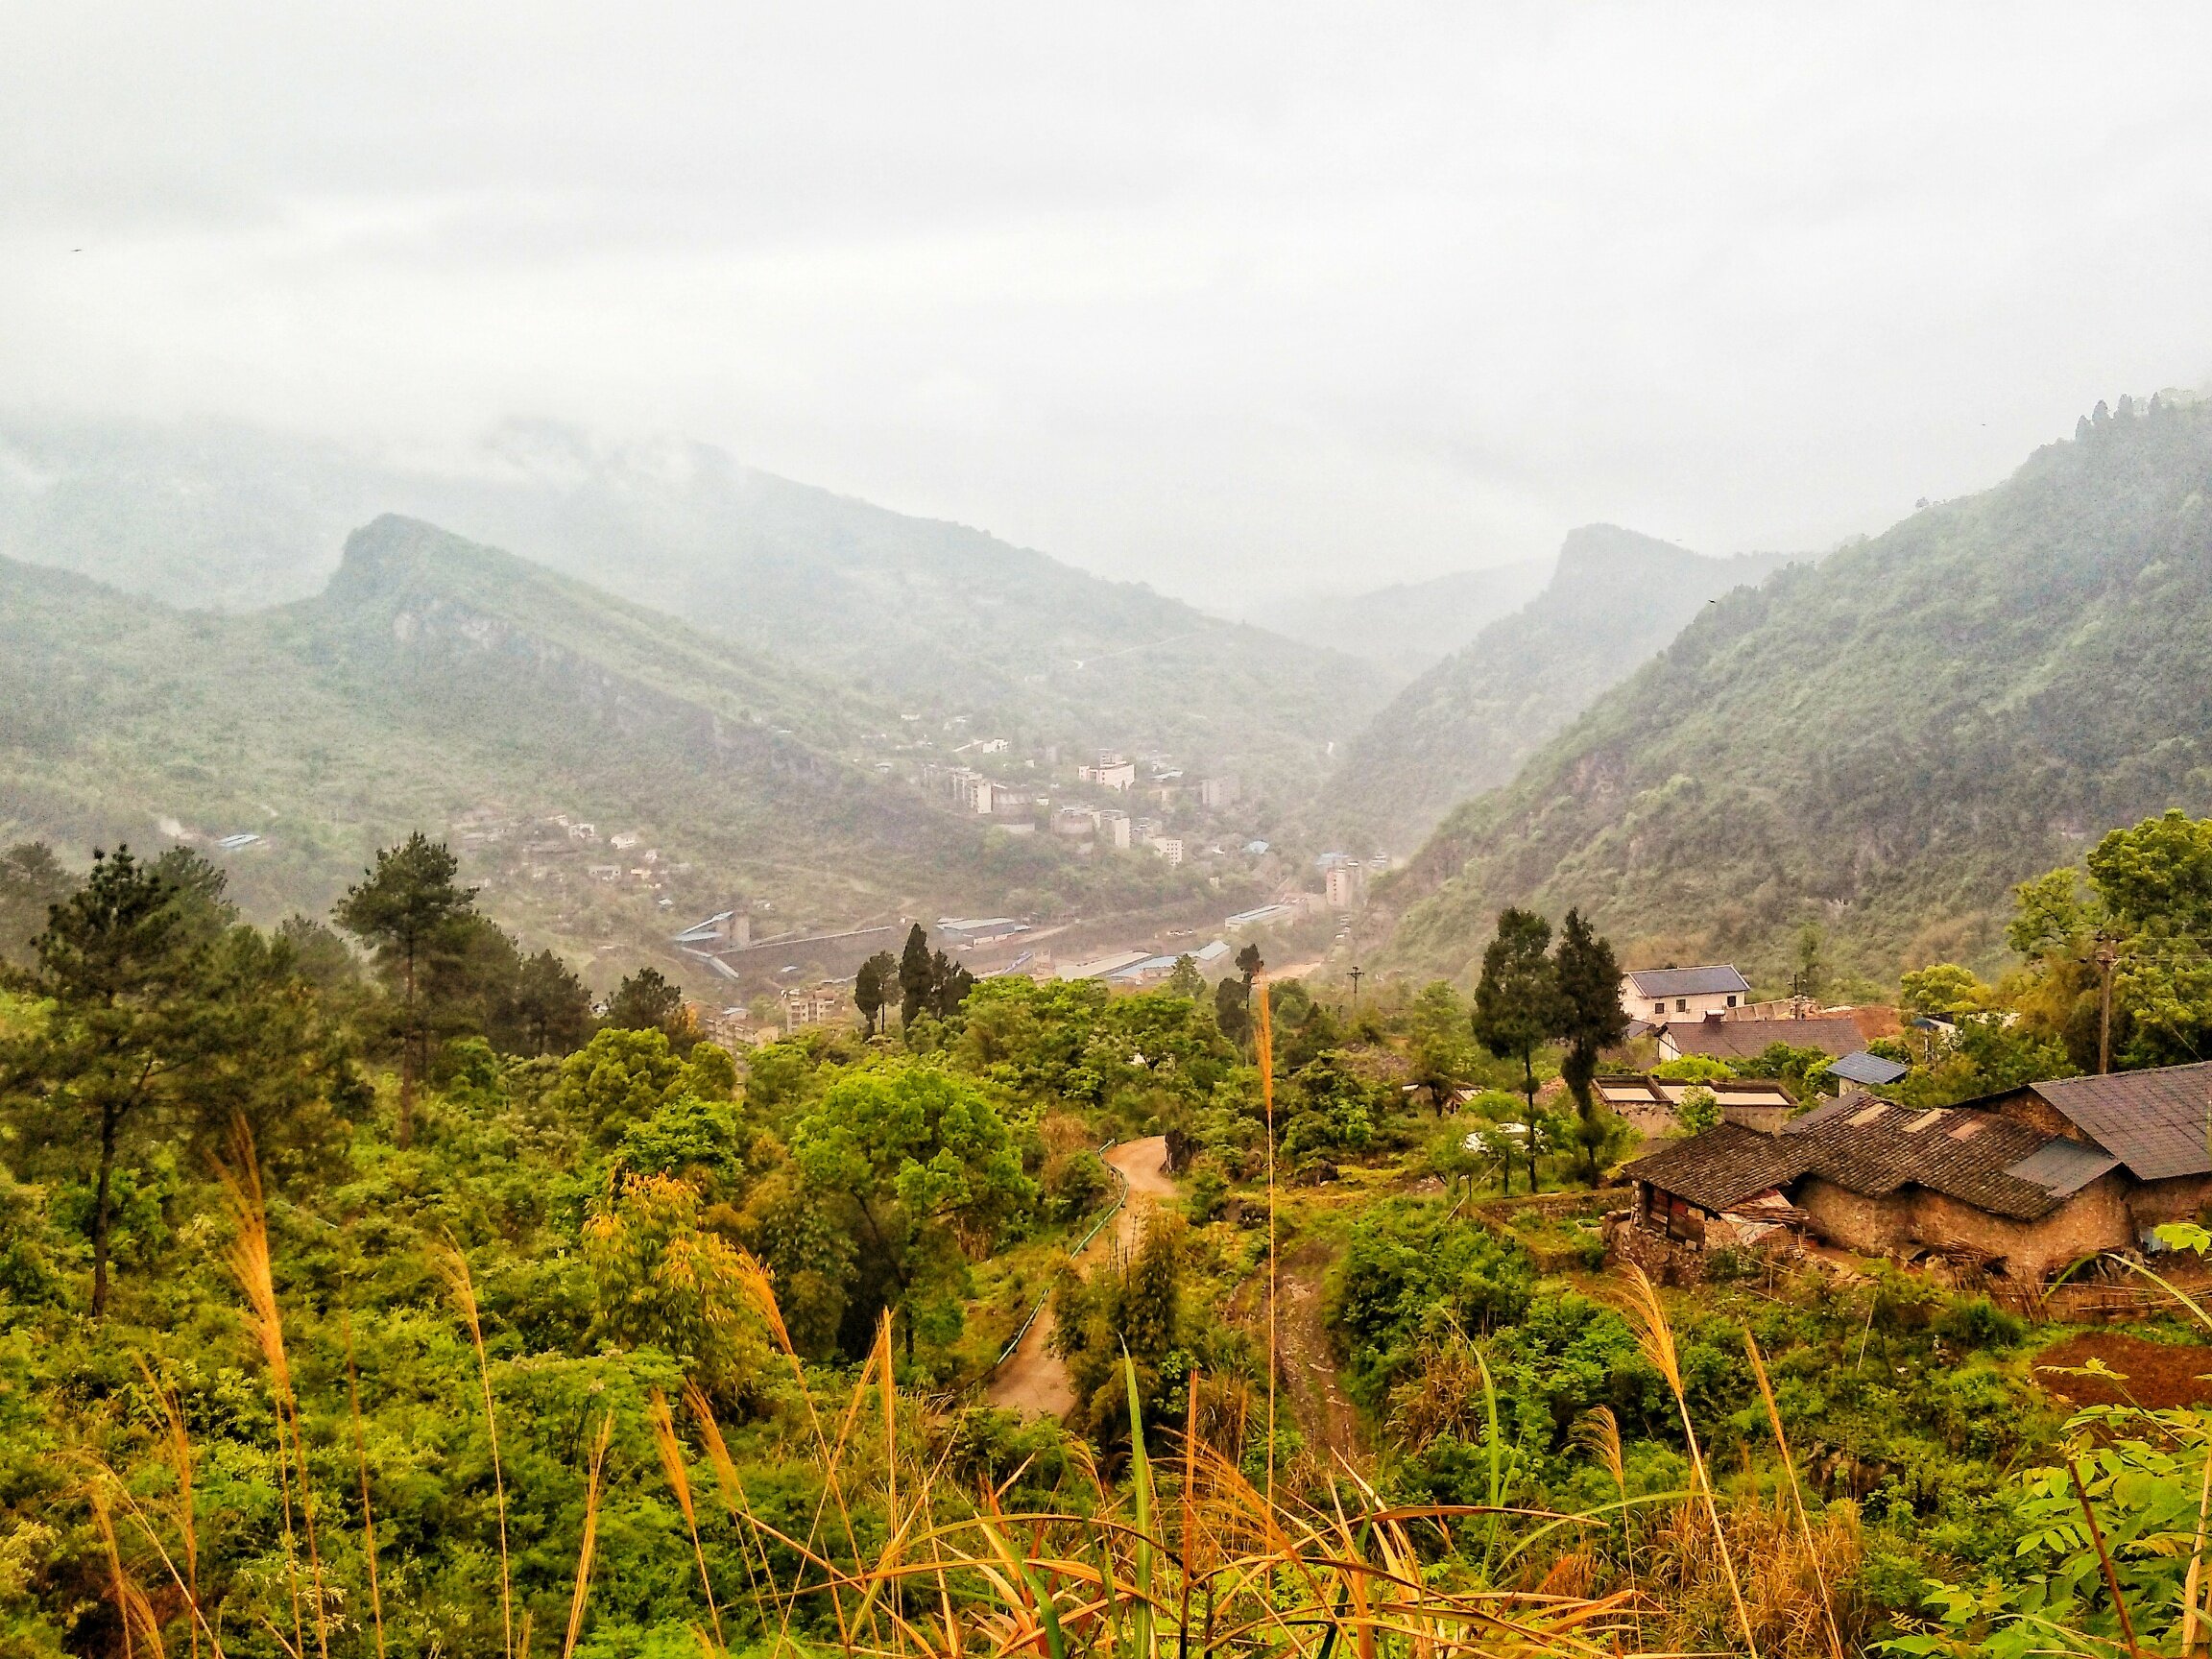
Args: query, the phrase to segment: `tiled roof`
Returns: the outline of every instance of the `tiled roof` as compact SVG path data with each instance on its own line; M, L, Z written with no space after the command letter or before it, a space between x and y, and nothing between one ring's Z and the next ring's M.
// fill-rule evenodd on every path
M2046 1081L2030 1086L2034 1093L2122 1162L2139 1180L2152 1180L2212 1172L2212 1062L2112 1074Z
M1711 965L1706 966L1632 971L1626 976L1640 996L1650 998L1724 994L1743 994L1750 990L1749 984L1733 965Z
M1728 1060L1753 1058L1773 1043L1782 1043L1800 1047L1817 1047L1837 1058L1862 1048L1864 1042L1854 1021L1844 1018L1797 1020L1708 1020L1669 1022L1663 1033L1680 1052Z
M2080 1166L2067 1161L2062 1168L2035 1163L2038 1156L2048 1157L2049 1137L1990 1112L1940 1110L1918 1112L1853 1094L1789 1121L1781 1134L1770 1136L1726 1124L1626 1166L1629 1174L1713 1211L1724 1210L1761 1191L1816 1175L1862 1196L1881 1197L1911 1186L1936 1191L1998 1214L2025 1220L2047 1214L2102 1170L2081 1178ZM2030 1176L2046 1171L2058 1181L2054 1187Z

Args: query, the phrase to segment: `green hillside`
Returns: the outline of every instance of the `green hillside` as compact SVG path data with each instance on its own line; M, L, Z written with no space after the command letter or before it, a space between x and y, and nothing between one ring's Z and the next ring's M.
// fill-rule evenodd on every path
M1569 534L1548 586L1514 614L1502 617L1395 697L1358 736L1324 793L1324 821L1338 833L1396 851L1411 850L1455 804L1507 781L1523 761L1599 695L1654 655L1716 596L1763 579L1784 561L1780 555L1707 557L1631 531L1601 523Z
M1809 920L1822 925L1835 965L1882 978L1932 957L1993 963L2010 884L2076 856L2097 834L2175 804L2201 814L2212 795L2212 405L2155 402L2142 414L2122 410L2038 452L2008 480L1983 494L1930 506L1887 532L1713 605L1661 657L1607 695L1531 760L1509 786L1458 807L1382 898L1400 914L1391 949L1398 961L1458 971L1481 945L1500 903L1581 904L1637 958L1730 957L1780 978L1788 943Z
M1382 677L1351 658L1214 616L1137 584L1110 582L963 525L917 518L761 472L700 445L608 451L560 428L511 428L467 474L376 462L336 447L237 427L70 423L0 417L0 555L62 566L173 603L240 610L313 594L328 577L346 531L385 512L417 516L589 582L708 633L776 656L936 719L963 713L1033 749L1163 751L1197 771L1230 771L1289 802L1318 783L1333 741L1341 745L1383 700Z
M355 534L324 594L244 616L176 611L60 571L0 561L0 840L40 833L66 845L253 832L262 840L228 857L234 892L254 915L325 908L374 850L412 830L480 821L495 827L470 873L487 881L503 921L588 954L609 941L624 949L662 933L659 899L683 914L743 895L772 902L779 925L847 921L989 902L1055 904L1168 898L1175 878L1149 858L1080 866L1043 838L996 835L853 762L896 716L865 698L418 521L386 517ZM584 877L589 861L631 862L611 851L560 860L552 877L528 878L515 851L555 814L639 834L679 870L649 887Z

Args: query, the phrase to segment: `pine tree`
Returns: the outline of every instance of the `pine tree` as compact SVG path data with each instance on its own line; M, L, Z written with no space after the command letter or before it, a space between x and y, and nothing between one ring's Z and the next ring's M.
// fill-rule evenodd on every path
M399 998L400 1084L397 1139L402 1149L411 1142L415 1094L427 1070L429 1026L422 983L436 954L452 941L461 920L470 914L476 890L456 884L458 862L443 843L433 844L418 830L401 847L378 851L375 864L333 909L341 927L371 944L387 977L397 982Z
M1526 1105L1524 1125L1531 1190L1536 1189L1538 1142L1534 1099L1537 1086L1533 1071L1533 1054L1559 1025L1559 994L1555 967L1547 954L1551 934L1549 923L1539 914L1509 907L1499 914L1496 935L1484 952L1481 976L1476 994L1472 1024L1475 1039L1499 1058L1518 1059L1524 1066Z

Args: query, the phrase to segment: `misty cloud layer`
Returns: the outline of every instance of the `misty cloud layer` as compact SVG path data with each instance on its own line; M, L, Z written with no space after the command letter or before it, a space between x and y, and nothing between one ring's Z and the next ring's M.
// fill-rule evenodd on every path
M1101 9L1072 23L1057 8L318 7L12 7L0 31L0 396L11 407L153 417L215 414L449 458L516 415L714 442L757 466L907 511L958 518L1100 570L1222 605L1287 588L1355 589L1549 552L1569 525L1606 518L1708 551L1820 545L1996 478L2097 399L2212 377L2212 103L2201 95L2212 16L2197 8L1506 9Z

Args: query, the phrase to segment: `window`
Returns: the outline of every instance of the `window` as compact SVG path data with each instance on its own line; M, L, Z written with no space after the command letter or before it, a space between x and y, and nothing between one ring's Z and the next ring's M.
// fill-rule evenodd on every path
M1687 1012L1687 999L1678 998L1675 1003L1676 1012Z
M1653 1011L1655 1016L1663 1016L1666 1012L1666 1006L1664 1000L1658 1000L1653 1003Z
M1738 1005L1738 998L1736 995L1732 994L1726 997L1726 1007L1733 1008Z

